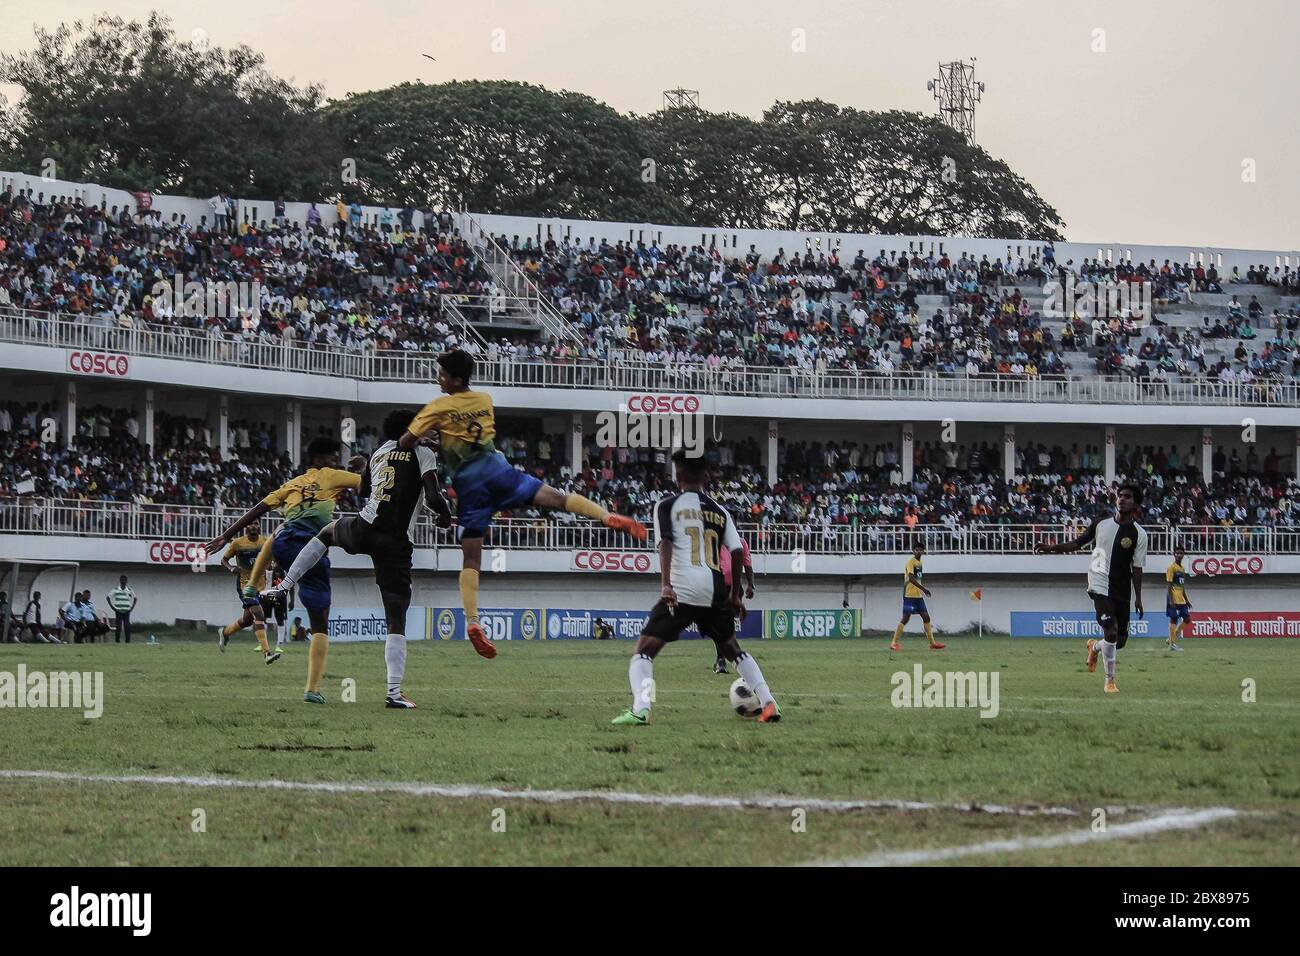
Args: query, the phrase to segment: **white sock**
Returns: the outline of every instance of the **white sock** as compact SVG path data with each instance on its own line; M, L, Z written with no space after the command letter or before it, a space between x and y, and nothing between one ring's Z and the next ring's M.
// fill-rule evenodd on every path
M755 660L746 652L742 652L735 661L737 671L758 698L761 705L765 706L775 701L763 676L761 669Z
M387 666L388 697L396 697L400 692L404 673L406 658L406 639L404 635L391 633L387 637L385 645L385 658Z
M325 544L319 538L313 537L302 548L285 575L281 587L286 590L296 587L299 581L311 568L315 566L328 550Z
M1115 675L1117 652L1117 645L1104 639L1100 642L1100 649L1104 664L1106 679L1111 682L1115 679Z
M654 696L653 665L653 659L643 654L635 654L631 659L629 666L629 680L633 698L632 710L637 713L651 708Z

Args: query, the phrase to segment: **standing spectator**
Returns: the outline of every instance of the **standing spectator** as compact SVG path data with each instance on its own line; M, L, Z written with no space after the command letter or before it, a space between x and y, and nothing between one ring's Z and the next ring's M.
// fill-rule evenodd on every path
M118 587L109 592L108 603L115 615L115 643L122 643L125 632L125 642L130 644L131 634L131 623L130 616L136 605L138 600L133 590L128 585L128 577L121 574Z

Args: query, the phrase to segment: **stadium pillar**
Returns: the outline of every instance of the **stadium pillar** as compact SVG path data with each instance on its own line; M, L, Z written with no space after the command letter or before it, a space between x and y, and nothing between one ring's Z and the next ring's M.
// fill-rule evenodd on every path
M299 466L301 449L300 430L301 402L287 402L284 425L285 449L288 453L291 463L296 470Z
M69 380L66 386L65 409L64 449L72 449L76 433L76 411L77 401L76 382Z
M219 452L223 462L229 459L229 409L228 396L222 394L219 400L217 420Z
M353 452L357 439L357 431L355 421L352 416L352 406L343 404L340 409L340 421L339 434L341 447L340 452L340 461L346 463Z
M1005 425L1003 446L1004 452L1004 481L1009 483L1015 478L1016 458L1016 430L1014 425Z
M1213 451L1213 436L1211 427L1202 427L1202 453L1201 470L1203 483L1208 487L1212 479Z
M777 482L778 452L778 442L779 432L777 419L768 419L767 440L765 448L764 463L766 471L767 484L773 487Z
M152 387L145 390L145 400L143 430L143 438L145 446L149 449L150 456L152 456L154 445L154 430L155 396Z
M583 459L583 446L584 438L582 414L576 412L572 414L570 434L569 465L572 472L575 476L581 472Z
M1114 426L1107 426L1105 430L1104 443L1104 453L1105 457L1104 466L1105 479L1107 483L1114 482L1116 473L1116 430Z
M1295 436L1296 451L1295 458L1295 469L1293 473L1293 477L1300 478L1300 429L1297 429Z
M913 423L907 422L902 425L901 436L901 448L900 459L903 482L906 486L912 482L914 469L914 432Z

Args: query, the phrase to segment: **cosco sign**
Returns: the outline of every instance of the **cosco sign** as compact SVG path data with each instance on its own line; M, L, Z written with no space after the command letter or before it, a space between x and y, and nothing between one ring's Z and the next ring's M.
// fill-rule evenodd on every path
M80 374L120 378L129 377L129 360L126 355L72 350L68 352L68 370Z
M194 542L176 541L155 541L148 544L148 558L151 563L176 564L203 564L208 560L208 555L203 545Z
M701 402L698 396L692 395L632 395L627 400L626 404L628 412L638 414L663 414L667 413L694 414L700 410Z
M573 552L572 569L586 571L632 572L642 573L650 572L652 564L650 555L643 552L607 552L581 550Z
M1246 556L1200 557L1193 559L1190 565L1190 570L1193 575L1241 574L1258 574L1262 572L1264 565L1262 556Z

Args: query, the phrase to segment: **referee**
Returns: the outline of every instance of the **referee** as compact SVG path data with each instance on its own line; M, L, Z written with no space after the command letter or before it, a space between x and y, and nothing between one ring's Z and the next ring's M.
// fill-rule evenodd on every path
M131 628L130 615L137 603L137 598L134 592L127 584L128 579L126 575L122 575L119 580L119 586L109 592L108 603L115 613L115 642L121 643L125 631L125 642L130 644L131 634Z

